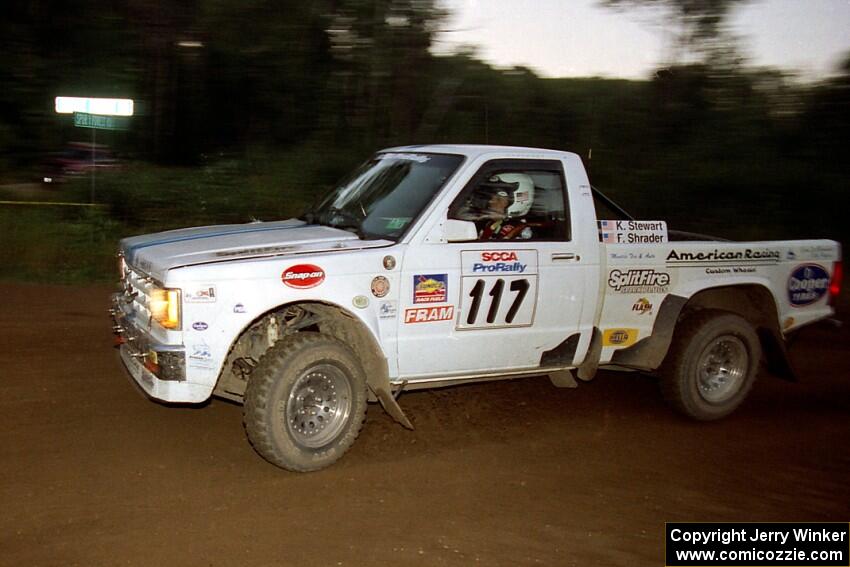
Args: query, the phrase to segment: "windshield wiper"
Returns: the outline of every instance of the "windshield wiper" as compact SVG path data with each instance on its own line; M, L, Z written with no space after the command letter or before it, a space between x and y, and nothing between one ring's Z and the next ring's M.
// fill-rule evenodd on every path
M324 214L324 224L331 227L349 231L354 233L362 239L365 239L365 234L362 229L362 222L365 217L361 217L354 213L340 208L330 207Z

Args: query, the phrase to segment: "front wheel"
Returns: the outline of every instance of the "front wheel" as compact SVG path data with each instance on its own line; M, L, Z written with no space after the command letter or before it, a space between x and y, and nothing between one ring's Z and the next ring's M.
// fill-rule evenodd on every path
M365 418L367 402L367 389L365 375L355 354L343 343L332 337L318 333L302 332L280 340L262 357L252 374L246 392L243 413L243 422L249 440L256 451L269 462L286 469L301 472L318 470L334 463L347 451L357 438Z
M752 326L744 318L732 313L714 310L705 310L692 315L680 323L669 354L661 369L661 386L664 397L678 412L699 420L714 420L727 416L745 400L757 376L761 352L759 340Z

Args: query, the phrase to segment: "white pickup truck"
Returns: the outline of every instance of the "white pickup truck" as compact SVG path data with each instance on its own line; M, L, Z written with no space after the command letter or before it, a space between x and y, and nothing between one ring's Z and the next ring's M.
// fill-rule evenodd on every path
M121 358L137 384L152 398L169 402L200 403L215 395L244 404L244 427L255 450L271 463L293 471L319 470L339 459L358 437L369 401L378 401L402 426L413 427L396 400L401 391L548 373L556 386L571 387L594 376L599 367L657 374L665 398L680 412L702 421L720 418L734 410L749 393L763 355L774 374L793 376L784 352L787 333L830 316L841 278L840 246L832 240L730 242L669 230L662 221L634 221L591 187L579 157L567 152L515 147L436 145L394 148L378 152L298 219L184 229L123 239L120 245L122 291L114 296L112 312Z

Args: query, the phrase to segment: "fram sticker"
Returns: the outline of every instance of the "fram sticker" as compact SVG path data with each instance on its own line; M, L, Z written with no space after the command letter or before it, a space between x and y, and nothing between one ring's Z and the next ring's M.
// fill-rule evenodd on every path
M619 329L608 329L603 331L603 346L611 346L624 347L629 346L635 343L637 338L638 333L638 329L617 328Z
M800 307L809 305L814 303L821 299L826 293L829 287L829 275L825 268L817 264L803 264L795 268L790 275L787 286L789 302L795 307Z
M414 293L413 294L413 303L438 303L447 301L447 283L448 279L447 274L421 274L413 276Z
M300 264L288 268L282 273L281 278L282 282L289 287L301 289L313 288L321 284L325 278L325 273L323 269L315 265L309 264Z
M184 302L189 303L212 303L216 302L216 287L213 285L204 285L197 288L184 290L183 295Z
M404 323L420 323L453 320L454 314L454 306L450 305L446 306L440 306L406 309L404 316Z

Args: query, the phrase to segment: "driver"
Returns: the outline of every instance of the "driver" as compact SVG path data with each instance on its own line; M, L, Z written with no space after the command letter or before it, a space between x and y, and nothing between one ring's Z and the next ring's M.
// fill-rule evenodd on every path
M532 238L533 231L524 218L532 207L534 195L534 184L529 175L522 173L503 173L491 177L487 184L493 188L493 192L488 203L488 207L481 219L484 223L479 230L479 240L493 240L526 239Z

